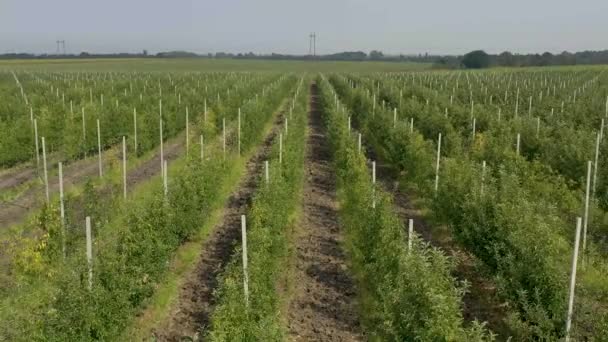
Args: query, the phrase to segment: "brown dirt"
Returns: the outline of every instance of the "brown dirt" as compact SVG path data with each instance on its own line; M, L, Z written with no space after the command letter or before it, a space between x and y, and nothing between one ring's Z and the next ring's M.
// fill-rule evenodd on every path
M321 116L317 107L318 89L314 83L311 87L311 110L309 114L309 124L306 161L307 178L304 187L303 212L296 245L296 268L293 282L295 287L288 311L288 326L290 339L296 341L363 341L358 315L355 284L348 274L346 259L341 247L342 238L338 221L335 179L330 164L330 155Z
M216 303L214 292L218 286L219 277L234 253L235 245L240 242L240 216L245 214L249 206L263 168L263 161L267 159L271 150L272 143L281 126L283 114L282 112L276 119L272 130L256 153L247 161L245 174L235 191L231 195L224 209L222 218L202 247L201 254L194 270L181 286L177 302L172 308L167 320L152 332L158 341L173 341L196 340L202 338L210 322L211 314Z
M36 175L36 169L30 166L24 167L18 167L13 169L7 170L0 175L0 191L4 191L14 187L16 187L28 181L33 179Z
M127 191L142 182L160 173L160 149L154 156L144 162L135 169L131 170L127 173ZM163 157L168 163L178 158L185 153L184 138L179 138L176 142L174 138L171 143L165 142L163 146ZM122 159L122 153L118 156ZM170 170L170 164L166 169Z
M413 197L407 194L399 184L399 175L388 165L375 155L372 150L368 149L367 155L374 160L377 160L377 178L382 187L393 195L395 210L404 223L409 219L414 219L414 230L426 241L432 245L441 249L456 260L457 264L454 275L460 280L466 280L469 284L468 292L463 296L463 314L465 322L469 323L475 320L482 322L487 322L487 326L496 334L498 334L497 341L507 340L511 333L505 321L508 315L508 305L498 298L496 286L492 280L484 276L479 268L480 264L475 257L458 245L446 228L434 227L429 223L421 211L413 202Z
M39 208L44 204L45 198L45 193L44 184L37 184L30 187L22 194L10 202L0 202L0 228L6 228L12 225L23 222L31 212ZM72 186L83 182L90 177L94 177L98 175L98 162L97 158L90 158L79 160L64 166L64 188L67 189ZM160 152L158 149L155 154L136 168L128 171L127 176L127 190L154 176L160 172ZM184 148L183 139L178 137L164 143L164 158L169 162L178 158L183 152ZM122 160L122 152L114 149L104 152L104 165L108 165L109 159L115 159ZM58 177L53 176L49 178L49 192L51 197L59 191L59 184ZM49 169L56 168L56 162L52 165L48 165ZM32 176L36 176L35 170L30 170ZM28 169L21 173L26 174Z
M22 222L27 216L32 211L40 207L45 202L45 189L44 184L35 184L27 189L25 192L10 202L0 202L0 228L6 228L14 224ZM64 168L64 188L81 182L86 178L98 174L98 166L97 159L92 159L80 160L68 165ZM59 181L57 177L49 176L49 192L51 196L55 193L59 191ZM47 165L50 171L52 165ZM34 171L31 176L36 176Z

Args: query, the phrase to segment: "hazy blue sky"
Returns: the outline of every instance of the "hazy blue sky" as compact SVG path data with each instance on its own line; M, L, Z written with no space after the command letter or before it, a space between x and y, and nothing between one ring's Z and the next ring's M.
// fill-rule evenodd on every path
M0 52L55 52L57 39L64 39L69 52L96 52L180 50L188 50L201 53L222 51L266 53L271 52L300 54L308 52L308 32L317 31L317 53L328 53L346 50L364 50L380 49L386 53L463 53L479 47L493 53L508 50L519 52L556 52L608 48L608 0L502 0L421 1L389 0L297 0L217 0L213 1L175 0L0 0Z

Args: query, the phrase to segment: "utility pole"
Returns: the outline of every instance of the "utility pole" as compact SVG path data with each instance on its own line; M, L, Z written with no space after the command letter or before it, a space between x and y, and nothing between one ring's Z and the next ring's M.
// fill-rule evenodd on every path
M313 38L313 57L316 57L316 33L313 32L312 36Z
M313 35L311 32L309 35L309 48L308 55L311 56L312 56L312 43Z
M65 55L66 54L65 41L66 40L57 40L56 43L56 55L60 55L61 54Z

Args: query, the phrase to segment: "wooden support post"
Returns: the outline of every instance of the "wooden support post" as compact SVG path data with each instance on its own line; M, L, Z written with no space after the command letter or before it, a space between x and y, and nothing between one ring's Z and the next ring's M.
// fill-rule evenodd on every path
M438 191L439 177L440 160L441 148L441 141L442 136L441 133L439 133L438 138L437 152L436 165L435 185L434 187L435 193Z
M413 219L408 219L408 254L411 254L413 243L413 235L414 237L413 230Z
M123 176L123 198L126 199L127 197L127 180L126 176L127 172L126 155L126 138L127 137L123 136L122 143L122 160L123 168L122 166Z
M280 165L282 163L283 145L283 136L281 132L279 135L279 161Z
M164 160L163 175L163 182L164 196L167 197L168 193L168 177L167 160Z
M186 154L187 158L189 154L189 110L187 106L186 108Z
M43 157L43 161L44 181L45 185L46 203L48 204L50 201L49 189L48 176L47 163L46 150L45 137L41 138L42 145Z
M575 289L576 282L577 262L578 258L579 244L581 229L581 218L577 216L576 225L576 232L574 246L572 261L571 275L569 291L568 308L566 322L566 336L565 340L568 342L570 341L570 337L571 323L573 314Z
M226 156L226 122L224 117L222 120L223 142L223 159L225 162Z
M134 152L137 157L138 142L137 141L137 112L135 107L133 113L134 131Z
M99 176L100 178L103 177L102 162L102 154L101 143L100 126L100 122L98 118L96 122L97 124L97 132L98 152L98 160Z
M200 158L202 162L204 159L204 143L203 136L201 133L200 138Z
M582 251L584 256L586 249L587 230L589 214L589 210L590 188L592 168L592 162L588 160L587 165L587 174L586 183L585 200L584 207L583 230L583 240Z
M86 216L85 223L86 245L86 253L88 269L88 286L89 290L92 290L93 280L93 264L92 243L91 222L89 216Z
M248 263L247 248L246 225L246 219L245 215L241 215L241 222L242 244L242 250L243 272L243 277L244 295L246 306L249 307L249 289L248 285L249 281L248 274Z
M65 259L66 253L66 248L65 225L65 215L64 198L63 179L62 162L59 162L58 165L59 187L60 195L60 215L61 225L62 247L62 254Z
M34 119L34 129L35 147L35 151L37 167L37 171L39 172L40 158L39 145L38 132L37 119Z
M160 163L161 169L160 167L161 172L161 176L163 176L164 175L163 170L164 165L163 164L164 158L163 139L163 122L161 117L159 120L159 126L160 146Z

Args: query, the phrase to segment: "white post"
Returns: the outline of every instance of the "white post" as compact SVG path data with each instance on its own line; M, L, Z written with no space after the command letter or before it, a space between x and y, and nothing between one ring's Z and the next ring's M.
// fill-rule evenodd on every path
M515 109L515 115L514 115L516 119L518 116L518 112L519 98L519 94L520 90L521 89L517 88L516 100Z
M498 110L498 122L500 122L501 118L501 107L499 107Z
M484 159L482 162L481 183L480 190L480 192L481 195L483 195L484 189L485 174L486 170L486 162Z
M161 176L163 176L164 175L163 170L164 153L163 148L163 122L161 117L159 120L159 125L160 145L160 156L161 172Z
M164 193L165 197L167 197L168 191L168 187L167 164L167 160L164 160L163 175L163 183Z
M362 144L362 136L360 132L358 135L358 152L361 152Z
M189 154L189 110L187 106L186 108L186 156L190 155Z
M37 119L34 119L34 125L35 143L35 152L36 156L37 168L39 170L40 161L39 152L38 132L37 121Z
M84 106L82 109L82 121L83 139L83 144L86 148L86 134L85 119L85 115Z
M62 252L64 259L65 257L66 252L65 239L65 215L64 198L63 179L62 162L59 162L58 165L59 186L60 194L60 212L62 241Z
M475 141L476 127L476 118L473 118L472 125L472 139L473 145Z
M205 98L204 103L204 121L206 124L207 118L207 101Z
M376 161L372 161L372 184L376 184Z
M578 257L579 246L581 227L581 218L577 216L576 225L576 233L572 260L572 264L570 284L569 292L568 309L566 321L566 342L570 341L571 320L572 320L574 300L576 280L577 263Z
M226 157L226 128L225 119L224 117L222 121L223 133L223 158L225 161Z
M396 108L394 108L393 115L393 128L397 127L396 126L397 118L397 112Z
M586 182L585 203L584 207L583 230L583 244L582 248L584 254L586 247L587 229L588 223L589 209L590 187L592 167L592 162L588 160L587 165L587 175Z
M85 224L86 240L86 253L88 268L88 286L90 291L92 289L93 281L93 277L92 264L93 262L92 245L91 224L90 217L86 216Z
M435 187L434 188L436 193L438 191L439 173L440 162L441 144L441 137L442 137L441 133L439 133L438 138L437 154L436 163L436 170L435 183Z
M237 125L237 139L238 137L237 147L238 155L242 154L241 153L241 110L239 106L238 110Z
M123 166L123 196L125 200L127 197L127 184L126 175L127 171L126 156L126 138L127 137L123 136L122 152Z
M520 137L521 139L520 133L517 134L516 147L516 154L519 155L520 151Z
M471 100L470 116L472 119L474 116L474 102L475 101ZM427 100L427 106L428 104L428 98Z
M243 277L244 285L244 293L245 301L247 308L249 305L249 295L248 280L249 282L248 275L248 268L247 249L246 226L246 219L245 215L241 215L241 221L242 243L242 251L243 271L244 279Z
M98 118L96 122L97 124L97 132L98 152L98 160L99 174L100 178L103 177L102 164L101 142L100 129L100 122Z
M372 202L372 208L375 208L376 206L375 190L376 178L376 161L372 161L372 192L373 190L372 197L373 195Z
M410 133L414 133L413 132L414 119L412 116L410 119Z
M267 185L269 182L269 162L267 159L265 162L265 181Z
M351 118L352 117L348 116L348 133L352 132L351 131Z
M287 136L288 132L288 120L289 119L285 118L285 133Z
M201 133L200 138L200 156L202 162L204 159L204 145L203 136Z
M279 135L279 163L282 163L282 159L283 141L283 136L281 132Z
M601 137L601 133L598 133L596 139L595 157L594 160L593 180L592 187L592 197L595 198L595 194L597 178L598 161L599 157L599 150Z
M408 254L411 254L413 239L413 219L408 219Z
M604 120L605 119L601 119L600 132L600 139L603 139L604 125L605 127Z
M134 126L134 150L136 156L137 154L137 150L138 146L137 141L137 115L136 108L134 108L133 116Z
M48 177L47 166L46 150L45 143L45 137L41 137L42 144L43 158L44 181L45 185L46 196L46 200L47 204L48 204L50 200L49 191Z
M536 129L536 135L537 139L539 137L540 125L540 117L535 118L537 119L536 122L537 120L536 124L537 122Z

